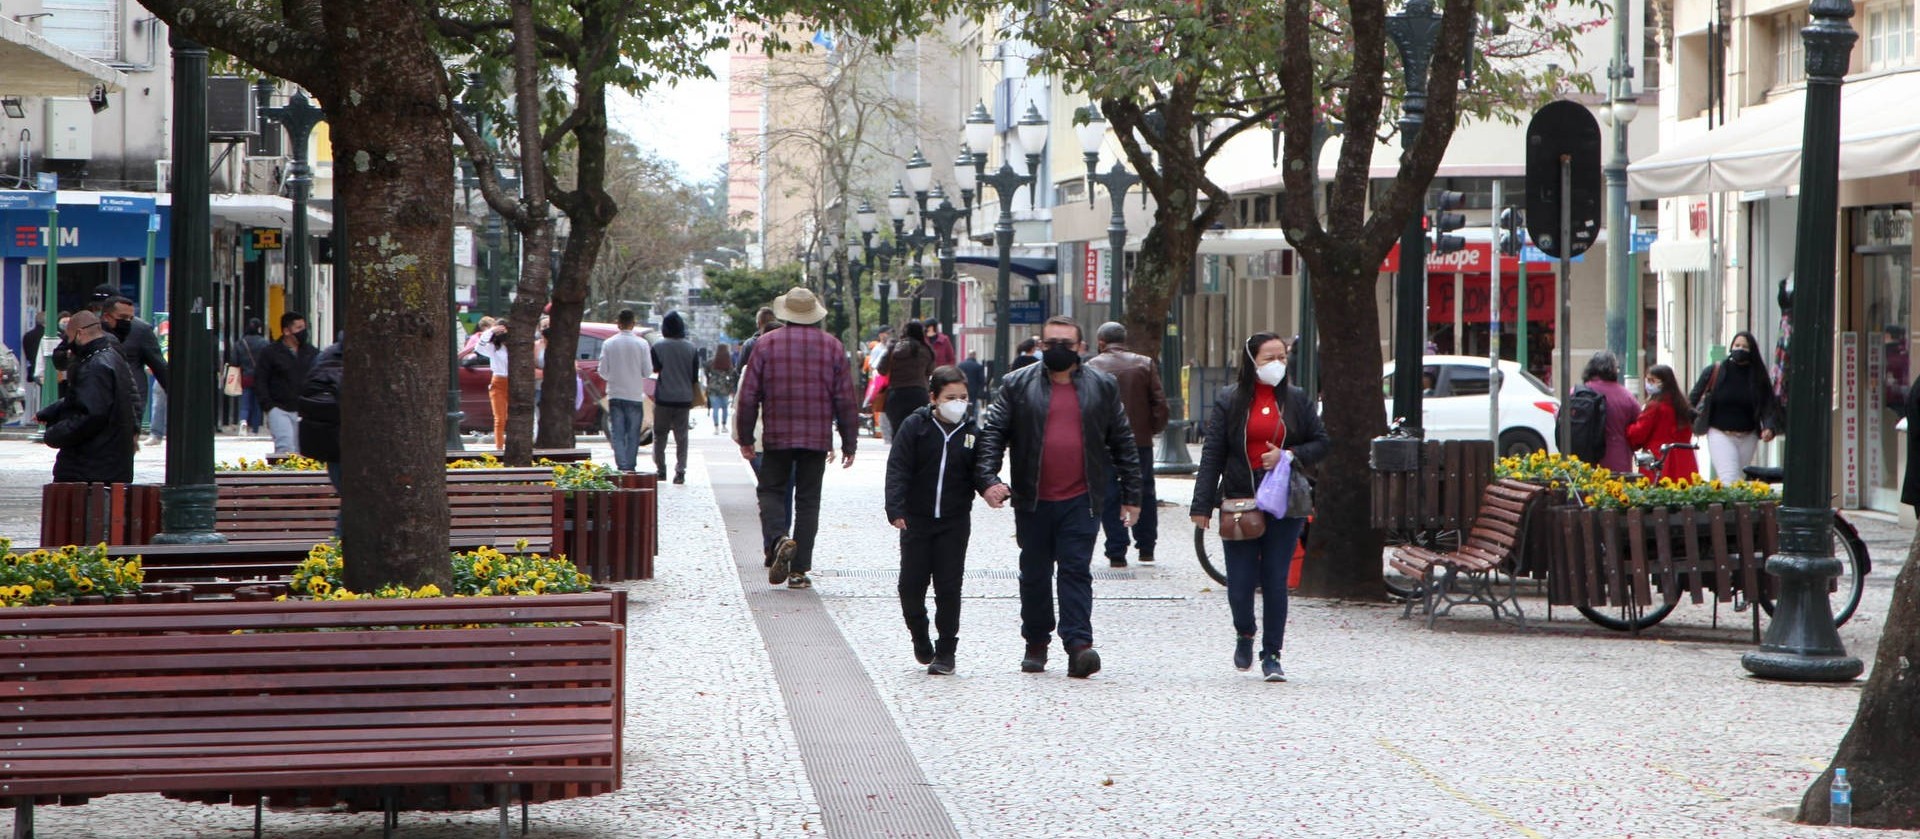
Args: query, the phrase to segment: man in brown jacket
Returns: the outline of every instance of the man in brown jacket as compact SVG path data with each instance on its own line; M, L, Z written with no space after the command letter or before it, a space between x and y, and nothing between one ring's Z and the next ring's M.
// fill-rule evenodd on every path
M1138 519L1132 526L1132 541L1137 544L1140 563L1153 563L1157 534L1156 498L1152 469L1154 435L1163 431L1168 423L1169 409L1157 367L1151 358L1126 350L1127 330L1119 323L1107 322L1096 331L1098 354L1086 362L1086 366L1112 376L1118 383L1120 397L1139 450L1142 494ZM1127 567L1126 553L1129 543L1128 529L1121 521L1117 489L1110 489L1106 496L1104 523L1107 556L1112 568Z

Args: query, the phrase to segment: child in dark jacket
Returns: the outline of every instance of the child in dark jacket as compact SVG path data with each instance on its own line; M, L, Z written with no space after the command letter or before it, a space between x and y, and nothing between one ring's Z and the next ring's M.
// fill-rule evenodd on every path
M962 582L973 498L980 487L974 486L973 469L977 432L963 372L952 366L935 368L930 377L931 404L917 408L895 431L886 475L885 514L900 532L901 567L898 588L905 620L912 636L916 660L927 665L929 674L944 675L954 673ZM937 642L929 638L926 594L930 581L935 593Z

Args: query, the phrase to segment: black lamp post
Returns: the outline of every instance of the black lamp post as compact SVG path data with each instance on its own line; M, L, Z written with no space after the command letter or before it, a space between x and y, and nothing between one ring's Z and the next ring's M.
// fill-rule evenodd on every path
M1087 169L1087 181L1107 188L1111 209L1108 231L1110 254L1110 282L1111 310L1115 320L1125 309L1124 249L1127 231L1123 207L1127 192L1141 181L1139 177L1127 171L1117 158L1110 170L1103 174L1095 172L1108 125L1095 106L1090 104L1086 109L1087 119L1077 129ZM1091 185L1088 190L1088 205L1094 204Z
M1034 183L1039 151L1030 154L1030 174L1018 174L1004 159L1001 167L991 175L984 173L987 155L983 150L995 140L994 123L982 104L978 103L965 123L967 146L974 150L973 161L976 185L982 190L990 185L997 193L1000 211L994 230L998 253L997 280L995 295L995 339L992 372L996 378L1006 370L1010 362L1010 318L1011 252L1014 233L1012 211L1013 199L1019 188ZM1044 149L1046 126L1043 120L1031 129L1023 118L1017 137L1024 146L1029 134L1037 137L1037 148ZM1037 117L1037 112L1030 107L1030 113Z
M912 259L909 274L908 292L912 295L909 316L917 321L922 317L920 292L925 279L924 266L924 257L927 246L937 243L936 237L925 230L925 215L921 213L916 229L901 236L901 243L911 253Z
M953 205L940 185L936 184L930 198L937 201L937 206L924 212L923 216L932 226L938 260L940 285L937 312L939 322L952 333L957 326L957 295L958 285L955 267L957 242L954 231L956 225L967 212Z
M1781 580L1776 610L1760 648L1743 656L1742 665L1757 677L1792 681L1847 681L1862 673L1863 662L1847 654L1836 629L1828 597L1829 580L1842 570L1832 551L1828 451L1831 431L1827 397L1833 390L1832 354L1837 200L1841 85L1857 35L1847 22L1855 10L1850 0L1811 0L1811 24L1802 30L1806 57L1806 99L1801 158L1800 205L1796 227L1794 332L1789 349L1786 484L1780 519L1781 553L1767 559L1766 570Z
M214 370L215 355L211 322L210 164L206 94L208 49L174 31L170 35L174 81L173 128L174 180L169 303L172 319L170 351L175 370ZM215 531L214 433L215 379L209 375L180 375L173 379L167 418L172 432L166 438L166 482L162 492L162 532L153 539L156 544L214 544L228 541ZM54 310L51 300L44 308Z
M931 164L924 157L917 146L906 168L907 181L911 188L917 209L915 231L907 236L906 244L913 252L911 317L916 320L921 319L921 288L924 281L924 251L927 245L935 243L935 239L927 233L929 190L933 174Z
M971 239L972 233L971 217L978 189L976 179L977 173L974 166L974 156L969 144L964 141L954 162L954 172L962 199L962 211L965 222L966 235Z
M313 105L303 91L296 91L285 106L262 107L261 112L266 118L281 125L287 132L290 142L288 180L293 204L292 239L288 251L288 294L292 301L288 309L312 314L314 308L311 292L311 270L308 247L309 232L308 207L312 183L312 173L308 159L308 146L312 129L324 119L324 111Z
M857 354L863 343L860 330L861 298L861 275L868 270L866 264L866 250L862 241L856 241L850 238L846 243L847 281L848 294L851 304L849 339L848 346L854 348ZM862 230L861 235L862 240L870 239L870 234Z
M1425 236L1420 215L1410 216L1400 241L1400 262L1395 289L1395 372L1393 382L1393 417L1404 421L1409 432L1419 437L1423 426L1422 379L1426 287L1425 260ZM1402 117L1398 123L1404 148L1412 148L1425 119L1428 68L1443 16L1434 12L1432 0L1408 0L1402 13L1387 16L1387 31L1402 56L1406 90Z

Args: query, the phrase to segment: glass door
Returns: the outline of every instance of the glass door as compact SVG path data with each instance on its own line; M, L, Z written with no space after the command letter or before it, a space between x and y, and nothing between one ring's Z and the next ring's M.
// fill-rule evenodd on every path
M1877 510L1897 513L1903 467L1900 442L1904 434L1895 427L1902 418L1906 396L1914 372L1910 366L1912 291L1911 210L1906 208L1864 210L1856 232L1855 252L1860 270L1861 353L1864 361L1859 402L1862 422L1859 471L1863 488L1862 505Z

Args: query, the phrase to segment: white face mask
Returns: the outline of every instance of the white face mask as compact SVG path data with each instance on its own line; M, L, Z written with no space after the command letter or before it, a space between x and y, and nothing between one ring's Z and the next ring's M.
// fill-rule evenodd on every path
M1263 384L1270 386L1276 386L1283 380L1285 373L1285 363L1278 360L1259 365L1256 369L1256 375Z
M937 410L941 419L950 424L958 424L965 417L968 406L965 401L948 401L939 403Z
M1658 395L1662 391L1662 387L1658 384L1654 383L1649 383L1645 385L1645 392L1650 396Z

